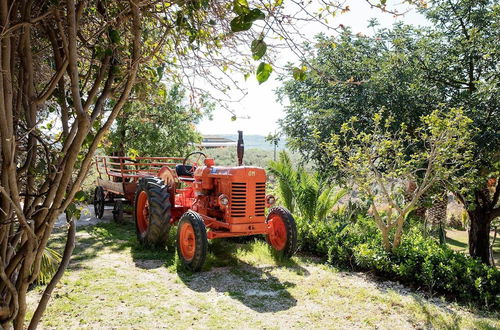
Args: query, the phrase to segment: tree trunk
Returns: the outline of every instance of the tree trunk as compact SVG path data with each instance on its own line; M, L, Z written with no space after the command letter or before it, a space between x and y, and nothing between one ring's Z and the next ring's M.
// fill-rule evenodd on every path
M490 253L489 238L491 221L491 217L483 208L477 208L472 211L468 211L469 216L470 220L469 241L469 255L475 258L479 258L484 264L490 265Z
M406 188L404 193L405 203L407 203L412 200L414 194L417 187L416 183L413 181L407 181ZM420 205L422 203L417 203L418 205L415 209L415 210L412 211L415 216L423 220L425 220L425 216L427 209L425 206ZM425 198L421 197L420 196L419 202L423 200Z
M427 211L428 222L433 229L438 228L446 223L446 219L447 205L448 202L446 193L441 196L436 200L434 200L432 205Z
M432 206L427 209L427 221L431 227L433 232L437 233L441 245L446 245L445 233L446 217L448 200L446 192L443 192L438 198L434 200Z

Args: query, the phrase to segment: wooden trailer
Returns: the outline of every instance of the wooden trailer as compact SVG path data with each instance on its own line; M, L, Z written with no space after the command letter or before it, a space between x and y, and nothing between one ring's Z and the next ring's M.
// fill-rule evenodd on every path
M100 219L103 217L105 204L113 204L113 219L118 222L123 221L124 204L133 205L138 180L142 177L151 176L157 176L160 169L166 167L173 168L177 165L181 164L184 158L180 157L130 157L108 156L96 156L95 161L98 174L93 202L94 206L95 216Z

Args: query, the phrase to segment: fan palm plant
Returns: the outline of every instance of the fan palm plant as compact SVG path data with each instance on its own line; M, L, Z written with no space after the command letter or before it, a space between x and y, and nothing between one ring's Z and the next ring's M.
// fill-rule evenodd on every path
M336 190L331 186L322 181L318 175L314 173L308 173L303 167L299 166L295 169L288 154L283 150L279 155L279 160L270 162L269 168L269 172L276 177L279 195L282 200L285 207L289 209L292 213L297 213L303 218L311 221L318 220L324 220L328 215L332 209L346 193L345 189Z
M36 280L36 284L40 285L47 284L55 273L61 261L61 255L55 250L51 248L46 247L43 253L40 266L40 270L38 276Z
M294 192L296 191L297 181L297 176L288 153L282 151L279 155L279 160L270 162L268 170L272 175L274 175L277 181L279 194L282 201L284 205L290 212L294 213L295 207L295 201Z

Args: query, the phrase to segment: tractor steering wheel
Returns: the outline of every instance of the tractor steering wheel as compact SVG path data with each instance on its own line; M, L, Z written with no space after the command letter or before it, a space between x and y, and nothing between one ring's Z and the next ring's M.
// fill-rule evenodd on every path
M196 169L200 164L200 161L203 157L203 162L207 157L205 153L198 151L194 151L196 152L192 152L186 156L182 163L183 169L184 172L193 175ZM198 155L194 161L191 160L190 157L196 155ZM191 168L186 167L188 160L191 165Z

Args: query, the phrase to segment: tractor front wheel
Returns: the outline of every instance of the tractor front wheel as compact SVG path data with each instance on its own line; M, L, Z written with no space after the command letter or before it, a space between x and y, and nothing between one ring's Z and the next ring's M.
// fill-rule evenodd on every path
M134 221L136 225L136 231L139 242L143 245L150 246L165 247L171 225L170 223L171 215L171 210L170 195L168 191L168 187L161 179L154 177L146 177L139 180L135 196L135 200Z
M291 213L286 208L280 207L271 208L267 217L268 230L268 234L266 237L268 244L281 256L285 258L291 258L297 249L297 230L295 221Z
M205 225L201 217L198 213L191 211L187 211L181 218L178 225L177 238L177 249L179 257L185 267L192 271L199 271L204 264L207 252L208 244L206 229Z

